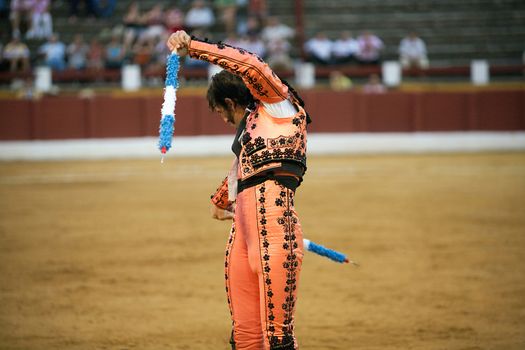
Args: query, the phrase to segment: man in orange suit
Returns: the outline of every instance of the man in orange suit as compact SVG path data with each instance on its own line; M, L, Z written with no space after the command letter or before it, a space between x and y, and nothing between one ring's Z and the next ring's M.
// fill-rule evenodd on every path
M218 220L233 219L226 251L225 268L226 288L233 325L231 343L233 349L271 350L276 349L292 350L298 348L294 330L294 316L296 303L298 280L303 258L303 245L301 225L294 207L294 196L306 170L306 127L310 120L298 95L290 86L278 78L260 58L244 50L221 43L214 44L191 37L183 30L171 35L167 43L168 47L180 55L212 63L225 69L213 77L207 93L208 104L224 121L236 127L237 131L232 147L235 156L232 167L228 175L212 198L212 216Z

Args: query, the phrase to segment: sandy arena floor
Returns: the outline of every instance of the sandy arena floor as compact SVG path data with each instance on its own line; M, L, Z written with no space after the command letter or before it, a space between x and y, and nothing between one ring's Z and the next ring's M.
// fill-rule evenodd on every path
M311 254L306 255L300 284L296 327L301 349L444 349L478 349L525 350L525 153L503 154L391 156L311 157L307 176L297 195L296 204L307 238L345 252L363 265L359 268L336 264ZM230 224L209 219L209 197L229 168L230 158L203 159L171 158L162 167L157 160L8 163L0 163L0 349L152 349L228 349L230 322L224 293L223 254Z

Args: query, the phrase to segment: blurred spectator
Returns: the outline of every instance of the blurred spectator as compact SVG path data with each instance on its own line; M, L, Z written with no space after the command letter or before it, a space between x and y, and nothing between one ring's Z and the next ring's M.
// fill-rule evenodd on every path
M28 71L30 67L30 61L29 63L30 56L30 52L26 44L20 41L19 36L17 35L12 38L12 39L5 47L3 51L3 58L9 62L9 68L12 72L20 70L23 71Z
M239 47L240 47L262 58L265 57L266 53L266 48L262 40L256 35L248 35L239 41Z
M429 62L427 57L427 53L426 46L423 40L417 36L416 32L410 32L409 35L402 39L400 43L399 48L400 61L403 68L410 68L415 67L420 69L424 69L428 68Z
M330 78L329 83L332 90L338 91L342 91L351 89L353 84L350 78L349 78L340 71L335 70L337 71L332 71L330 74Z
M70 23L75 23L79 14L78 8L81 1L79 0L70 0L70 15L69 19ZM83 1L84 5L84 10L88 18L95 18L97 14L96 15L96 10L94 0L87 0Z
M123 22L125 27L124 34L124 45L125 49L131 48L134 43L135 39L140 36L146 27L144 21L144 17L141 15L140 10L139 1L134 1L130 3L130 4L125 15L124 14Z
M291 44L287 41L282 39L278 39L272 41L267 44L267 56L266 61L271 68L275 70L288 70L292 69L293 63L290 54Z
M236 21L237 7L237 0L215 0L214 3L220 15L220 18L225 27L227 34L231 34L235 32Z
M126 56L126 51L123 45L120 41L120 37L116 35L113 35L110 42L106 45L105 50L105 67L108 69L119 69L122 67L124 60Z
M34 0L34 3L32 7L32 12L31 25L30 29L26 34L26 38L31 39L45 39L49 38L52 34L52 18L50 12L49 13L50 0Z
M116 0L91 0L92 2L93 9L97 17L107 18L112 16L116 5Z
M167 57L170 53L166 43L169 37L169 33L165 33L162 37L157 38L154 44L153 52L151 60L150 67L155 70L160 70L165 66Z
M184 15L182 11L176 7L172 7L166 12L165 19L165 23L168 33L173 33L177 31L185 29L184 28Z
M143 15L143 22L146 26L146 28L139 37L139 41L152 40L163 35L166 30L163 9L163 4L158 3Z
M66 48L65 44L59 41L58 34L54 33L50 37L47 42L40 47L39 53L43 55L45 64L49 66L55 70L62 70L65 68L65 64Z
M378 94L385 93L386 91L386 87L382 84L380 79L378 75L376 74L371 74L368 81L363 87L363 92L365 93Z
M268 14L267 5L266 0L248 0L248 14L251 16L255 16L258 20L262 20L266 18Z
M366 64L376 64L380 63L381 53L384 47L384 45L381 39L372 33L368 31L364 31L362 35L358 39L359 47L359 51L357 56L359 63Z
M215 17L211 8L207 6L204 0L195 0L192 4L186 15L185 20L185 25L191 30L206 30L210 27L215 23Z
M262 40L268 44L272 42L280 40L284 41L288 41L293 37L295 33L293 29L281 23L277 17L268 17L266 26L263 29L261 34Z
M139 41L134 45L133 50L133 63L139 65L143 68L147 66L151 62L152 58L153 48L154 50L153 40L142 40L144 41Z
M67 48L68 62L68 66L73 69L82 70L87 67L87 56L89 51L89 47L85 42L82 34L76 34L73 41Z
M101 70L104 66L104 49L97 38L92 38L89 46L88 59L87 65L89 69L94 70Z
M331 55L333 43L327 36L324 32L318 32L316 36L308 40L305 44L305 50L308 57L311 62L317 63L326 65L331 63Z
M340 64L344 63L348 63L354 61L356 55L359 51L359 44L357 40L353 38L351 33L348 31L342 31L340 37L340 38L335 41L332 47L332 52L334 63Z
M249 16L245 23L245 25L239 28L239 34L243 35L252 36L259 36L261 33L261 27L260 22L258 18L254 16Z
M21 32L20 27L22 20L26 23L30 23L30 18L33 8L34 0L11 0L10 8L11 12L10 13L10 17L12 29L12 33L13 37L17 35L20 39Z

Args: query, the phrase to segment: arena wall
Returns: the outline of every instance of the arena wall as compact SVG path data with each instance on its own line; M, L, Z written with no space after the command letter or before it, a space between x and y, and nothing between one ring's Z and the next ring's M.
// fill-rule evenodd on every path
M525 130L525 90L449 92L404 92L396 91L383 94L364 94L360 92L310 91L301 92L314 121L311 125L310 132L326 133L335 132L435 132L444 131L514 131ZM98 96L88 99L61 96L29 101L4 99L0 100L0 140L53 140L68 139L157 136L162 97L122 97ZM232 134L232 130L209 111L205 98L200 96L180 96L177 102L176 134L180 136Z

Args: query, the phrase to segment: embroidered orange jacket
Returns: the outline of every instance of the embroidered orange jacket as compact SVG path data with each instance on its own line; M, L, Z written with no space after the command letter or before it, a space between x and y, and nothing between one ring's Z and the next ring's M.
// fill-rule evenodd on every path
M289 93L288 88L275 74L267 64L257 56L242 49L236 48L223 44L212 44L193 39L190 45L189 52L190 57L210 62L241 77L253 96L258 102L255 109L246 117L246 122L243 130L238 130L239 140L241 147L237 176L240 181L244 181L255 176L260 176L272 172L277 173L281 172L294 175L301 181L306 169L306 128L307 122L306 113L293 94ZM279 118L271 116L263 105L276 103L289 99L297 110L296 115L286 118ZM212 202L223 209L232 203L227 201L228 196L228 181L225 180L212 198Z

